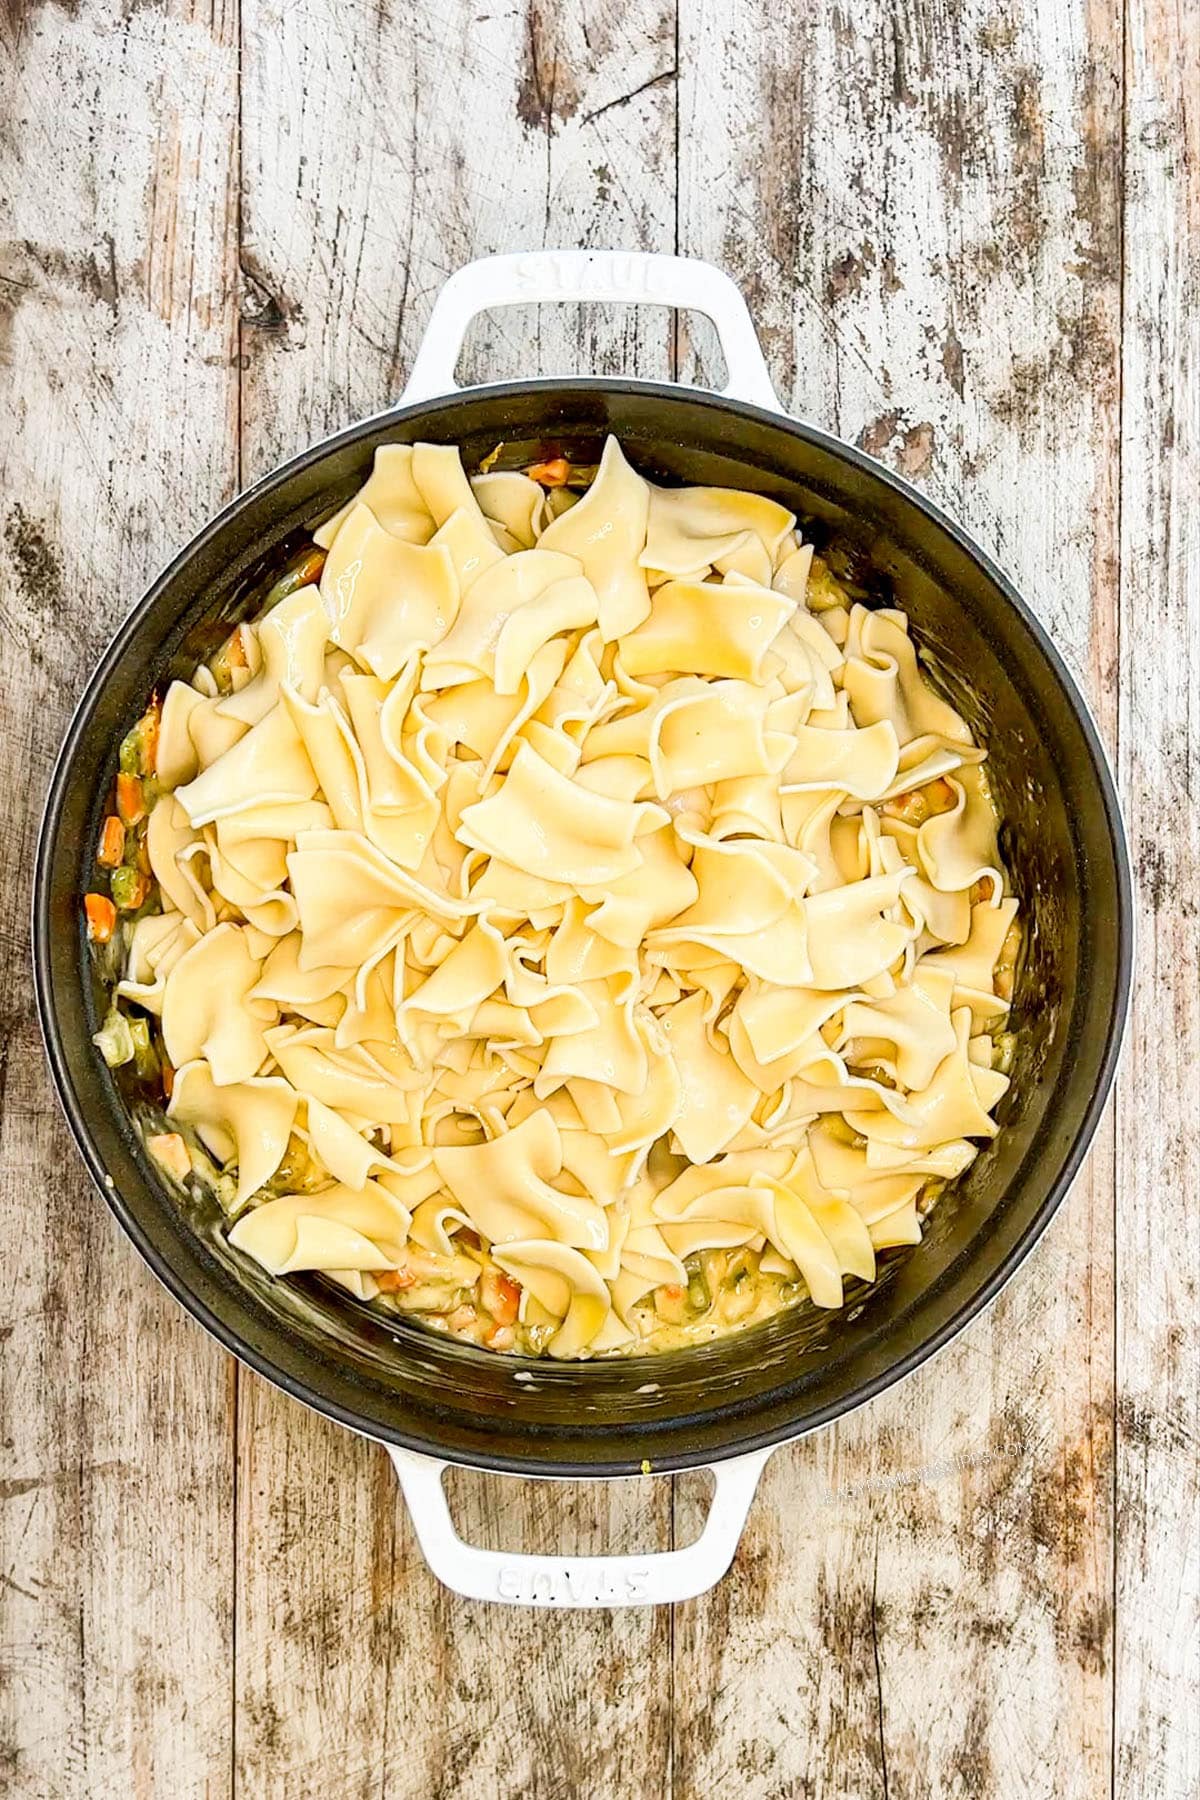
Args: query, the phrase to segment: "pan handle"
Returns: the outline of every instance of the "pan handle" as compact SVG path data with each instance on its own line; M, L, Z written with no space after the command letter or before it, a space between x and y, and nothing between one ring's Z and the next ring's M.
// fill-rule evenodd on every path
M724 1575L732 1561L769 1449L748 1453L712 1466L715 1487L707 1521L699 1538L686 1548L642 1555L580 1557L516 1554L482 1549L464 1542L453 1525L443 1486L447 1463L388 1444L424 1556L435 1576L446 1586L467 1598L504 1604L563 1609L605 1608L678 1602L705 1592Z
M451 275L438 294L401 401L405 404L455 392L454 371L469 322L481 312L503 305L587 301L648 303L697 311L709 317L716 328L729 375L724 394L777 412L781 410L752 320L741 292L726 273L704 260L643 252L564 250L497 255L470 262Z

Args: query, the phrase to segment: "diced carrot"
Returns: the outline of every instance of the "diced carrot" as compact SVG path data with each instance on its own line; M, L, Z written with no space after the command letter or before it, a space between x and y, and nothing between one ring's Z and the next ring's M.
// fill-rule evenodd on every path
M191 1171L191 1164L184 1138L176 1133L168 1133L147 1138L147 1149L159 1164L169 1173L182 1181Z
M166 1055L161 1055L160 1060L161 1077L164 1096L169 1102L173 1092L175 1071L171 1063L167 1060Z
M481 1304L498 1326L510 1326L516 1322L518 1316L521 1287L503 1271L493 1265L487 1265L482 1272L479 1291Z
M326 551L314 545L303 556L297 565L295 573L299 578L300 585L310 584L318 581L323 571L327 555Z
M144 797L141 779L137 776L119 772L116 782L116 796L118 813L125 825L134 825L145 817Z
M142 743L144 772L152 776L156 771L160 724L161 720L161 706L156 696L152 701L142 721Z
M386 1292L402 1292L415 1285L417 1278L415 1272L410 1268L406 1267L393 1270L384 1270L376 1274L376 1280L381 1291Z
M123 860L125 845L125 827L120 818L115 815L110 815L105 819L96 860L102 867L117 868Z
M654 1291L655 1311L660 1319L667 1323L682 1324L685 1316L685 1289L677 1284L663 1284Z
M484 1342L487 1347L496 1350L507 1350L514 1347L516 1340L516 1334L512 1325L495 1325L485 1335Z
M116 909L109 897L96 893L86 893L84 899L88 936L92 941L103 943L110 941L116 924Z
M230 668L247 668L249 665L242 633L242 628L240 625L231 635L226 648L226 658Z
M559 457L536 463L530 466L527 472L533 480L547 488L555 488L565 486L570 476L570 463L564 458Z

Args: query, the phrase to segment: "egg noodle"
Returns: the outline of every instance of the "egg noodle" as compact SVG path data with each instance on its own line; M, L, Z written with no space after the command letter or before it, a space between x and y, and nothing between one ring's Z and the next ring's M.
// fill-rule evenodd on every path
M786 508L753 492L652 485L611 440L583 492L565 463L467 476L454 446L385 446L361 492L315 535L325 559L161 701L141 840L149 887L125 883L136 914L120 922L122 1013L148 1020L170 1085L167 1132L151 1148L176 1174L219 1169L233 1247L277 1276L317 1270L356 1296L494 1349L571 1357L692 1343L801 1299L839 1308L848 1278L871 1282L880 1249L918 1243L928 1205L998 1131L992 1114L1006 1089L1017 906L1000 860L983 747L924 677L902 611L867 607L801 539Z

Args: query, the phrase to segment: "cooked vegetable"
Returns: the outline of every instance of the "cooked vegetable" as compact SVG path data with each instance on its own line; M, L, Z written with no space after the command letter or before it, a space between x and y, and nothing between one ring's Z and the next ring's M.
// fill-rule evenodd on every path
M656 1313L661 1321L672 1324L683 1324L686 1317L686 1291L684 1287L676 1284L664 1284L656 1289L654 1295L654 1304Z
M299 588L319 581L326 558L326 552L315 545L302 552L296 564L277 580L268 592L262 609L265 614Z
M140 772L142 757L142 738L140 720L138 725L134 726L122 741L119 750L119 768L121 772L135 775Z
M555 488L565 486L569 480L571 471L569 462L565 458L559 457L536 463L530 466L527 471L532 479L547 488Z
M743 1249L734 1256L717 1301L718 1312L725 1323L736 1323L753 1311L758 1299L757 1283L754 1277L756 1265L751 1252Z
M112 898L118 910L130 912L138 910L148 896L150 885L150 878L141 870L126 864L113 871L111 879Z
M164 1054L160 1059L160 1072L164 1097L169 1101L172 1096L175 1070Z
M135 825L146 817L146 812L142 782L139 777L122 771L118 775L116 781L116 802L121 821L127 826Z
M698 1313L707 1311L711 1303L711 1296L707 1282L698 1261L692 1266L690 1260L688 1266L689 1276L687 1288L687 1301L691 1310Z
M104 821L96 860L102 867L115 868L120 865L124 857L126 832L123 822L115 815L110 815Z
M558 1322L554 1322L526 1325L523 1329L523 1341L530 1355L539 1356L545 1352L558 1329Z
M723 1249L714 1249L702 1253L699 1259L699 1265L711 1294L721 1284L727 1271L729 1260L729 1252Z
M515 1325L518 1315L521 1290L519 1285L495 1265L488 1263L483 1269L480 1281L480 1303L484 1309L499 1326Z
M227 694L244 685L251 664L248 646L248 627L244 624L238 624L210 659L209 668L220 692Z
M134 1061L137 1074L142 1080L156 1080L160 1073L159 1061L153 1045L148 1021L139 1017L129 1020L129 1028L134 1048Z
M388 1293L402 1292L416 1284L417 1278L415 1271L407 1267L380 1271L375 1278L381 1292Z
M916 1199L916 1209L920 1217L924 1218L930 1213L947 1186L946 1180L939 1178L930 1178L921 1190Z
M105 945L112 938L116 923L116 909L109 897L93 892L84 895L84 903L87 922L88 939Z
M178 1180L184 1180L191 1172L191 1161L186 1144L182 1136L176 1133L154 1135L147 1139L147 1149L164 1170Z
M956 802L955 791L944 778L938 777L923 786L897 796L883 804L882 810L885 815L914 826L920 826L929 818L953 809Z
M273 1195L298 1192L312 1192L326 1184L329 1178L324 1168L310 1153L308 1142L293 1131L289 1137L284 1155L275 1173L266 1184L265 1191Z
M124 861L130 866L136 868L149 878L152 874L144 820L134 831L127 841Z
M149 776L155 775L157 766L157 756L161 719L161 708L156 698L144 715L141 722L143 774Z
M808 578L805 597L808 610L819 613L836 607L847 607L850 597L846 590L831 571L826 561L820 556L814 556Z
M155 770L161 712L156 699L151 704L138 722L126 735L121 744L119 754L119 768L122 774L141 776L153 774Z
M752 1276L755 1266L752 1253L742 1248L731 1257L723 1285L726 1289L731 1290L738 1288Z
M111 1068L119 1067L134 1061L136 1052L130 1024L114 1002L110 1007L99 1032L94 1035L93 1041L99 1049L107 1065Z

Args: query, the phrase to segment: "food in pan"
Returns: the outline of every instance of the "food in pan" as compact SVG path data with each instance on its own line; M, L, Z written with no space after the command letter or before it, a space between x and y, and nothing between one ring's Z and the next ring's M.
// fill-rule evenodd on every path
M876 1274L876 1252L919 1242L926 1212L994 1134L1014 1044L1006 1028L1020 936L981 745L926 676L902 611L873 604L801 539L790 511L757 493L651 484L610 439L596 470L562 460L467 477L453 446L385 446L366 482L189 682L174 681L124 740L86 928L117 980L97 1043L167 1105L148 1147L168 1175L217 1187L233 1247L279 1277L316 1270L366 1302L493 1350L571 1358L691 1344L761 1319L800 1298L831 1309Z

